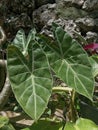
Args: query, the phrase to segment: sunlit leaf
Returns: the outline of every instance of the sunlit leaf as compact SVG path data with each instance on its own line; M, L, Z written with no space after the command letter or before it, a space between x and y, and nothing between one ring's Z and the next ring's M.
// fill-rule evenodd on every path
M18 48L12 45L8 47L8 54L7 63L9 75L10 82L14 93L17 100L21 106L28 115L35 120L39 120L37 119L41 116L45 109L47 105L50 95L51 95L52 83L50 72L50 70L48 60L45 54L42 50L38 44L38 47L36 48L33 46L36 44L30 43L28 49L28 53L29 55L27 60Z
M72 123L68 122L65 127L64 130L98 130L98 126L93 122L92 121L87 119L80 118L75 122L77 123Z

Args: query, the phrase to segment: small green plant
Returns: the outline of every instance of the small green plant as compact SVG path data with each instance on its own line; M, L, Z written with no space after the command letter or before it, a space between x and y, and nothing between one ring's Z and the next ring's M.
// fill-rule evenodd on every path
M23 30L18 31L17 35L12 44L8 46L7 63L7 67L10 81L12 89L18 102L25 112L33 119L35 123L29 128L23 130L35 130L40 129L45 130L47 129L52 130L81 130L83 129L88 130L90 124L92 130L97 130L98 128L93 122L86 119L79 118L78 112L76 108L76 104L75 101L79 94L87 98L91 101L93 101L94 83L93 68L91 64L90 59L88 55L81 45L60 27L53 22L53 30L54 38L50 38L47 36L41 35L36 33L36 32L33 28L26 38L25 34ZM55 118L49 119L45 118L43 120L42 116L49 107L50 98L53 93L57 93L61 95L63 94L65 99L69 97L68 109L65 113L66 117L66 123L62 118L62 122L59 120L58 122ZM54 77L58 78L67 85L67 87L55 86L53 85ZM52 110L53 108L55 106L52 106ZM49 118L52 116L47 116Z

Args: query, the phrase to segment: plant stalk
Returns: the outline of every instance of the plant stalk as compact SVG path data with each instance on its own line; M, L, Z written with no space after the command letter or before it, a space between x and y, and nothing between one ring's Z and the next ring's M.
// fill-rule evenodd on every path
M72 90L72 88L67 87L63 87L57 86L59 87L53 87L52 90L54 92L71 92Z

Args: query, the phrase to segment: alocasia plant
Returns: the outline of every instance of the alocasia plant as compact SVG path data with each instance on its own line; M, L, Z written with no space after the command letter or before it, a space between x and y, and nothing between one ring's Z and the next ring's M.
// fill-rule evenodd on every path
M31 30L27 38L26 37L23 30L20 30L17 34L15 39L14 40L12 45L9 45L8 50L7 65L11 86L17 100L23 109L34 121L38 120L45 110L49 101L49 99L52 93L53 84L52 71L54 75L60 79L76 92L83 95L84 96L91 100L92 100L93 95L94 83L94 77L92 71L92 67L88 56L86 52L81 45L59 26L55 24L53 24L53 29L54 39L52 39L46 36L42 35L36 35L36 34L35 30Z

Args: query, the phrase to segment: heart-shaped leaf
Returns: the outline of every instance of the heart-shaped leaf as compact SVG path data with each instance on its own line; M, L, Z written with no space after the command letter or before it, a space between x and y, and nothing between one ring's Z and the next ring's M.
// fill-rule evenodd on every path
M93 122L92 121L87 119L80 118L75 122L77 123L72 123L68 122L65 127L64 130L98 130L98 126Z
M52 87L52 83L49 66L48 60L45 54L38 44L38 46L39 47L35 48L34 43L30 42L28 49L28 59L26 59L19 49L16 47L12 45L8 47L8 54L7 63L9 75L9 77L13 91L17 100L21 106L28 115L35 120L36 120L41 116L45 109L47 105L49 98L51 94Z
M54 45L48 42L48 44L45 38L44 39L45 43L49 45L48 46L54 50L55 54L53 52L53 54L51 53L50 59L49 61L54 72L55 72L56 76L60 78L62 80L70 87L74 89L79 93L85 96L91 100L92 100L93 90L94 85L94 81L93 77L91 63L90 65L89 59L87 54L82 47L76 40L72 39L70 35L67 33L60 27L53 25L54 35L56 41Z

